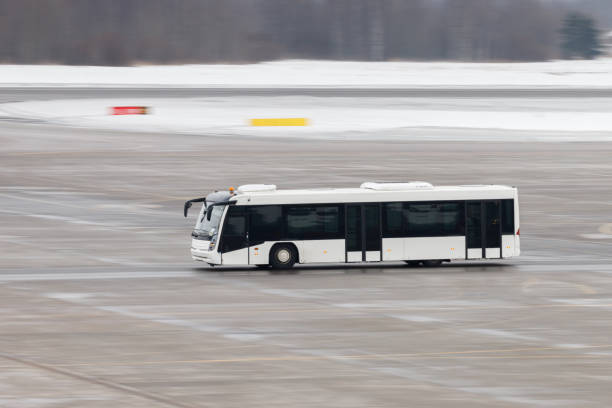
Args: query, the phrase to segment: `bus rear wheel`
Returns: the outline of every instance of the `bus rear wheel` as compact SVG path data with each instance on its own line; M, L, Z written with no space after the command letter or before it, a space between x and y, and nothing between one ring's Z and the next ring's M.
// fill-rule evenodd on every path
M281 244L273 247L270 254L270 266L274 269L288 269L292 268L296 261L296 256L295 251L292 245L285 244Z

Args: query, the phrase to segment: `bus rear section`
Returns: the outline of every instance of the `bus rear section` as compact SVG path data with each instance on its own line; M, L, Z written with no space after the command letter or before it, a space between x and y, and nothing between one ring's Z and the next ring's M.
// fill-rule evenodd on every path
M384 261L413 261L436 260L440 261L453 260L488 259L508 258L520 255L520 247L518 217L518 199L487 199L483 200L383 203L382 254Z
M276 190L275 186L265 186L261 192L256 186L241 186L236 193L232 192L203 205L192 244L192 258L213 265L254 265L287 268L296 263L324 263L402 261L414 264L437 265L443 261L511 258L520 254L519 217L518 193L516 188L503 186L480 186L434 187L425 183L418 184L418 188L411 188L410 183L402 183L402 187L367 183L369 188L301 190Z

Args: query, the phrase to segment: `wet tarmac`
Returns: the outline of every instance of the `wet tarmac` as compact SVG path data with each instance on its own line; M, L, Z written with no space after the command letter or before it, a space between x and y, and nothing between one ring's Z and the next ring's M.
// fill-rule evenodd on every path
M345 140L311 140L107 132L2 121L0 135L0 407L364 407L607 407L612 399L612 187L612 144L606 143L424 142L350 140L359 136L347 134ZM437 184L500 183L520 188L522 257L503 261L446 264L438 268L409 268L402 264L301 266L290 273L275 274L257 269L208 268L189 259L190 233L194 220L182 217L182 202L210 191L246 183L275 183L281 188L327 186L356 186L366 180L424 180ZM413 130L417 132L460 132L452 130Z
M419 98L437 98L446 99L450 98L473 99L512 99L527 100L548 99L552 100L565 99L612 99L612 88L563 88L545 87L533 88L511 87L476 88L470 87L431 87L409 88L349 87L283 87L279 88L261 87L240 88L220 87L173 87L161 88L157 85L137 87L123 86L117 87L109 86L91 87L69 86L30 86L26 87L4 86L0 82L0 103L39 100L129 98L150 98L154 97L173 98L252 96L268 96L272 97L291 96L381 98L382 97Z

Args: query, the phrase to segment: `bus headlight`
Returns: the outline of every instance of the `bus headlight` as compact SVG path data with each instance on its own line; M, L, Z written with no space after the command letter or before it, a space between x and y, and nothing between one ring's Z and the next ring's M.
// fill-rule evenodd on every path
M214 238L210 241L208 250L210 251L214 250L216 243L216 239Z

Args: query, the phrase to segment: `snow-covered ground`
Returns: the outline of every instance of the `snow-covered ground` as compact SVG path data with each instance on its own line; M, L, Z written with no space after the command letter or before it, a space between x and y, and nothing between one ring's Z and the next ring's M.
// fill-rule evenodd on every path
M412 136L411 129L497 129L523 132L507 134L514 140L612 140L612 102L595 101L591 107L584 101L579 108L562 101L532 101L524 102L500 99L480 100L409 98L379 98L311 97L295 96L291 97L243 97L173 98L107 100L103 99L43 101L0 104L0 116L38 120L61 125L129 131L259 136L405 139ZM249 118L307 117L311 124L306 127L249 127ZM109 108L114 105L143 105L152 107L150 115L109 116ZM461 139L498 140L499 134L488 136L481 133L477 135L463 135ZM436 138L451 139L457 137L438 132Z
M0 104L0 117L39 120L60 125L130 131L262 136L403 139L414 136L413 129L437 129L436 138L456 138L444 134L445 129L464 130L462 138L498 140L500 132L488 137L482 129L500 130L513 139L536 140L612 140L612 98L486 98L330 97L282 96L238 97L95 99L20 102ZM2 86L158 87L297 88L466 88L612 88L612 58L590 61L558 61L535 63L368 62L344 62L292 60L243 65L209 65L110 67L23 66L0 65L0 93ZM250 127L249 118L306 117L311 123L306 127ZM151 115L135 116L110 116L109 107L120 105L143 105L152 107Z
M215 87L374 87L400 88L421 87L499 87L503 88L522 87L584 87L591 88L612 87L612 59L601 59L590 61L556 61L536 63L468 63L446 62L352 62L292 60L240 65L197 65L118 67L87 67L40 65L0 65L0 86L144 86Z

